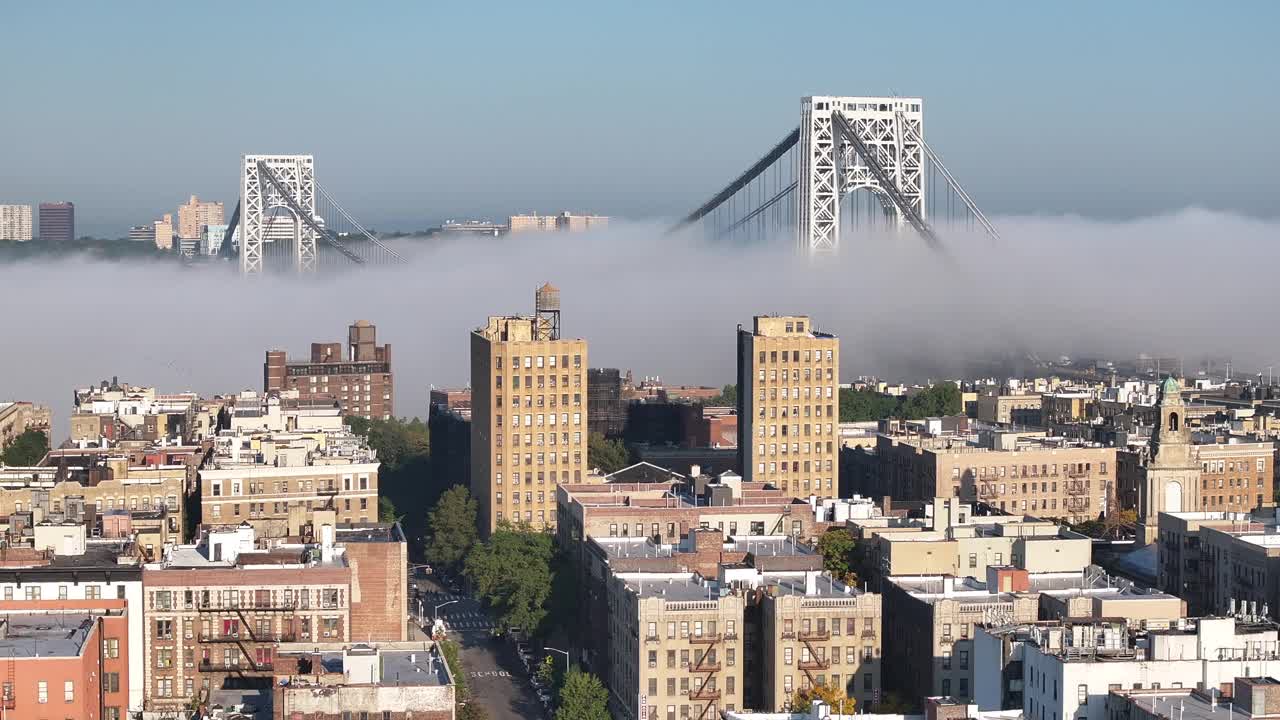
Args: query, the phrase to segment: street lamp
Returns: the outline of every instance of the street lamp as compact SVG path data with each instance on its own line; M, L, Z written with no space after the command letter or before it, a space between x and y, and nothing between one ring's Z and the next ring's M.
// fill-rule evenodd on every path
M439 610L443 607L455 603L460 602L459 598L442 603L436 605L433 612L434 619L439 619Z
M544 650L557 652L564 655L566 660L566 675L569 670L570 656L567 651L549 647L544 646Z

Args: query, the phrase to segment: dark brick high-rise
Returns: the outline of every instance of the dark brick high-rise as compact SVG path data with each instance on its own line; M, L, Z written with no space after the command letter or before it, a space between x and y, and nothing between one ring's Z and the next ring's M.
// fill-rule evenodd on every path
M74 204L70 202L55 202L53 203L40 203L39 208L39 237L45 241L67 241L75 238Z
M393 381L390 344L376 345L376 327L366 321L359 321L349 327L347 352L344 356L342 343L312 343L310 361L289 361L284 351L267 351L264 366L264 391L297 390L301 400L338 399L345 414L373 419L393 418Z

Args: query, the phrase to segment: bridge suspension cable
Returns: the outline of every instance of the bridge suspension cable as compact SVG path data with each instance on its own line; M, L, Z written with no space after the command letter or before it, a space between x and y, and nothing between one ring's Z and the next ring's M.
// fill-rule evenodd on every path
M962 201L977 221L993 239L1000 240L998 231L951 173L931 146L911 128L907 125L906 132L919 142L933 167L936 171L940 173L951 189Z

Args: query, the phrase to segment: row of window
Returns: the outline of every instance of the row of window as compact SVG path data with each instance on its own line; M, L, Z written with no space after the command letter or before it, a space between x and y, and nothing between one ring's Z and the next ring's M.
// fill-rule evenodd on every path
M247 489L247 495L268 494L267 481L249 481L246 486L240 480L233 480L225 487L229 490L226 496L240 496L243 488ZM303 493L313 492L313 481L315 491L336 491L337 479L323 479L321 480L297 480L297 492ZM342 491L365 490L370 489L370 476L365 473L357 477L350 475L342 476ZM291 492L290 480L273 481L271 487L274 494L287 494ZM213 480L211 484L211 497L223 497L224 482L220 480ZM171 497L171 503L176 508L176 498Z
M268 516L265 503L248 503L248 514L249 518L260 518ZM222 513L222 504L209 504L211 519L221 519ZM289 502L278 502L273 504L273 514L279 515L287 512ZM233 517L241 517L241 503L230 504ZM348 512L352 511L352 500L346 497L343 501L343 510ZM368 498L359 498L359 510L367 510ZM313 503L318 502L308 499L304 502L308 511L313 510ZM368 522L367 517L362 516L359 522ZM301 500L294 503L295 507L301 505ZM321 502L320 506L327 506L328 502Z
M1057 463L1052 464L1008 465L1008 473L1010 477L1047 477L1059 475L1059 467ZM968 467L963 470L965 476L978 478L997 477L1006 477L1006 466L993 466L991 467ZM1062 473L1071 476L1083 476L1092 472L1092 462L1082 463L1062 463ZM1099 462L1099 474L1106 475L1108 471L1106 461ZM957 466L952 466L952 478L959 478L961 474L961 467Z
M1210 473L1235 472L1248 472L1251 464L1247 461L1230 461L1218 460L1216 461L1202 461L1202 468L1203 472ZM1257 458L1254 464L1257 472L1265 472L1265 458Z
M83 599L100 599L104 597L103 592L104 587L93 584L84 584L83 589ZM42 600L42 588L38 585L22 585L23 599L28 600ZM57 599L62 600L70 599L70 586L60 584L57 589ZM15 588L11 585L6 585L3 590L3 599L7 601L15 599ZM115 594L118 599L125 599L125 585L117 585Z
M154 610L170 611L175 609L180 601L183 610L195 609L197 601L201 608L221 607L225 608L266 609L281 607L310 609L314 597L315 607L331 609L343 606L345 594L341 588L299 589L285 588L276 590L268 589L242 590L233 589L215 590L186 590L182 591L156 590L150 591L150 607Z
M571 385L569 374L558 376L554 375L525 375L523 384L524 390L531 390L535 388L540 389L562 387L568 389ZM520 390L522 384L520 375L511 375L510 380L510 387L514 390ZM572 375L572 387L578 388L582 387L582 375ZM495 378L494 388L500 392L503 388L503 376L498 374Z
M542 485L548 480L552 483L557 483L556 470L544 472L539 470L536 474L538 484ZM515 472L511 474L511 485L521 485L522 476L520 472ZM524 483L532 485L534 482L535 474L531 472L524 473ZM559 483L569 483L569 471L565 470L561 471ZM503 474L500 472L495 474L495 485L503 485ZM581 470L573 470L574 482L581 482Z
M802 351L798 350L766 351L762 350L758 352L758 364L772 363L770 364L793 362L801 362ZM803 362L821 363L824 358L824 350L803 350ZM828 363L833 361L833 350L828 348L825 352L825 359Z
M556 433L525 433L521 443L522 436L516 432L511 435L512 447L529 446L538 446L549 445L553 446L560 444L569 445L571 440L569 432ZM496 433L495 438L495 447L503 447L505 439L503 433ZM581 431L575 431L572 436L572 444L582 444L582 439Z
M819 646L814 648L817 654L817 661L825 664L830 656L830 664L836 665L840 664L842 656L847 664L856 664L859 660L858 648L854 646L845 646L843 654L840 646L831 646L829 655L825 646ZM871 645L862 646L861 659L869 661L875 658L875 648ZM793 665L793 647L787 645L784 649L784 665ZM810 662L812 658L808 645L800 648L800 662Z
M805 400L826 398L831 400L834 396L834 386L811 386L806 385L793 388L785 387L779 388L775 387L767 388L761 387L757 395L757 400L761 402L783 400Z
M153 497L147 496L129 498L130 510L150 510L154 507L157 510L164 508L172 512L178 511L177 495L171 495L166 498L158 496ZM118 509L125 509L127 499L111 496L104 498L100 498L95 501L95 507L100 513L105 509L112 509L113 505ZM52 510L56 513L62 511L61 500L52 500ZM15 502L15 513L23 513L23 502Z
M557 464L557 456L559 459L559 463L567 465L570 463L570 453L564 452L558 454L554 452L546 453L524 453L523 465L527 466ZM572 456L573 465L582 465L582 451L573 451ZM511 456L511 465L521 466L521 455L514 452ZM495 456L495 465L501 467L503 463L503 454L498 452Z
M779 462L770 461L767 465L769 474L785 473L801 473L801 461ZM833 467L832 460L803 461L804 473L813 472L831 471ZM766 464L761 461L758 465L758 472L764 473Z
M532 427L536 424L540 427L544 425L545 418L545 425L556 426L556 413L546 414L524 414L524 427ZM574 412L572 418L572 426L581 426L581 412ZM560 425L570 425L568 412L559 414ZM519 427L521 416L514 413L511 417L511 427ZM500 428L504 426L503 415L497 414L495 426Z
M803 436L810 436L811 430L814 435L832 435L832 424L826 424L824 433L824 425L819 423L811 424L798 424L784 425L771 424L767 426L763 425L758 426L757 437L762 438L766 437L766 431L768 437L775 437L779 436L786 437L800 437L803 429ZM831 452L831 444L828 440L828 452Z
M771 383L786 382L796 383L800 381L802 376L800 369L794 368L790 370L783 368L780 376L778 370L767 371L763 369L758 370L758 381L762 383L771 382ZM803 368L803 380L807 382L813 379L835 381L833 368L822 368Z
M556 367L557 356L553 355L545 356L525 356L513 355L510 361L510 368L531 368ZM580 354L574 354L573 359L573 367L581 369L582 359ZM560 355L560 367L569 367L569 355ZM495 368L499 370L503 369L504 358L498 355L495 359Z
M780 454L785 455L789 453L798 454L824 453L824 445L820 442L808 443L784 443L780 444L774 443L767 445L762 443L757 446L757 456L776 456ZM828 442L825 446L825 452L832 453L832 443Z
M546 510L540 510L536 512L538 525L542 525L546 523ZM516 523L522 521L519 511L513 511L507 517L511 522ZM534 515L533 511L524 511L523 521L527 523L533 523L534 519ZM501 524L504 520L504 513L501 509L496 512L496 521Z

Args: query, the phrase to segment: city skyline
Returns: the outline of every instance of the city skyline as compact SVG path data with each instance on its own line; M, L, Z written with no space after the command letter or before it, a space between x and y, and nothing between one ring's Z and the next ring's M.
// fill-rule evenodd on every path
M1276 99L1263 92L1271 47L1262 34L1276 7L1252 2L1203 13L1191 2L1084 12L1005 4L965 8L930 2L914 16L885 8L834 5L799 15L752 3L727 16L710 8L682 8L680 13L567 4L549 8L506 7L498 14L453 7L402 7L377 15L326 3L308 17L278 7L229 9L213 18L189 8L26 6L13 9L14 28L63 22L71 49L17 76L8 92L42 110L7 116L8 131L26 140L1 149L0 202L26 204L65 199L77 203L80 233L114 238L194 195L234 205L239 155L262 151L312 152L326 184L364 221L379 229L414 230L448 217L501 217L514 212L565 208L635 219L678 217L702 202L797 123L800 96L816 93L919 95L926 100L926 135L987 211L995 215L1044 213L1129 218L1199 206L1264 217L1274 215L1265 168L1280 152L1263 119L1276 110ZM289 25L314 48L355 46L368 37L376 52L316 53L313 79L327 113L288 113L272 83L245 83L257 62L283 61L299 48L271 46L266 28ZM132 26L199 22L211 38L237 33L256 53L192 53L176 36L138 47L103 44ZM837 42L808 44L807 22L822 15L825 27L908 27L921 51L892 52L898 33L858 32L854 51ZM1207 164L1213 156L1238 156L1237 147L1250 147L1250 158L1208 188L1195 184L1177 147L1195 147ZM34 32L19 32L0 55L14 67L40 53ZM1250 111L1234 115L1230 137L1212 131L1223 107L1239 107L1243 96ZM191 114L182 108L219 106L211 87L227 87L227 111ZM246 105L256 106L251 123L226 122ZM169 100L157 112L150 101L158 89ZM476 33L489 41L477 52Z

